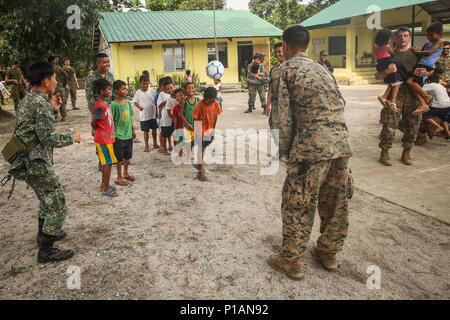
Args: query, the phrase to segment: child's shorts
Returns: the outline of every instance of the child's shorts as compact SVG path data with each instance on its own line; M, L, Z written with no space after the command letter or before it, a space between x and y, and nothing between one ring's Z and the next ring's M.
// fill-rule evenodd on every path
M213 142L214 138L214 136L212 135L210 136L203 136L202 139L202 147L203 149L207 147Z
M141 131L148 132L150 130L156 130L158 127L156 120L157 119L152 119L145 121L141 121L140 123L141 127Z
M430 107L430 110L422 115L423 119L431 119L435 117L439 117L442 121L447 122L449 122L450 118L450 108L440 108Z
M132 158L133 144L133 140L131 139L125 140L117 139L116 137L114 144L113 143L114 153L116 157L117 161L117 162L122 163L124 159L125 160L129 160Z
M109 144L105 145L103 144L95 143L96 148L97 148L99 160L102 166L103 165L110 165L118 162L115 156L114 151L113 144Z
M169 126L161 126L161 129L162 137L166 138L170 138L174 130L173 125Z
M218 103L222 103L223 102L223 98L222 97L218 97L216 98L218 102Z

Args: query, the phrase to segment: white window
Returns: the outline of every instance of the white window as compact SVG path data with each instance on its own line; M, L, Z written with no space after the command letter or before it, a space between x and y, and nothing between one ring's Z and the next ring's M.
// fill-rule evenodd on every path
M179 45L176 44L172 45L163 45L163 52L164 72L176 72L185 70L185 50L184 45Z
M217 44L219 55L219 60L224 66L224 68L228 68L228 53L227 42L218 42ZM207 44L208 58L208 63L214 60L216 60L216 56L215 45L214 43L209 43Z

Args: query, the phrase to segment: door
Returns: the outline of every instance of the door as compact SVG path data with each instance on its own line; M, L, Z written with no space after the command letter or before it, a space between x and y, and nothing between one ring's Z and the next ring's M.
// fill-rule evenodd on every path
M253 46L252 41L238 41L237 45L238 55L238 73L239 75L238 80L240 83L242 75L246 75L246 72L248 65L252 62L253 58Z

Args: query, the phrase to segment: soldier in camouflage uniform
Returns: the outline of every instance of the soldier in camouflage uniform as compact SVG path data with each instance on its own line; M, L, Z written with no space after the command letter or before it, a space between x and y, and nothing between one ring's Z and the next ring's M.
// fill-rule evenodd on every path
M60 95L62 102L61 106L59 110L61 115L61 122L65 121L67 116L66 107L67 102L66 97L66 91L70 89L68 84L69 82L69 77L65 70L63 68L56 64L56 57L52 56L48 57L48 62L54 65L56 74L57 86L55 91L55 95L58 94Z
M114 81L114 78L111 72L109 72L110 64L109 57L103 53L99 53L96 57L97 70L94 71L86 77L85 84L86 99L91 116L93 116L93 111L95 104L97 100L97 96L94 91L93 82L101 78L104 78L109 81L112 85ZM111 90L112 92L110 96L106 101L110 106L115 97L113 90ZM91 134L94 135L95 131Z
M14 60L12 67L6 74L5 82L12 83L11 91L11 95L13 99L14 103L14 108L16 112L21 100L25 97L26 93L25 86L26 82L24 78L21 70L19 67L19 62Z
M67 104L69 97L70 93L71 103L73 110L78 110L80 109L76 106L77 92L77 88L80 88L79 87L75 71L70 65L70 60L65 58L64 62L64 66L63 68L66 72L68 76L69 81L68 82L69 90L66 90L66 94L65 99Z
M444 73L443 77L443 81L447 83L450 83L450 55L449 57L450 42L446 41L445 40L443 50L440 57L439 58L436 63L436 66L440 67L443 71Z
M394 141L395 133L402 118L404 135L402 139L403 149L401 160L405 165L412 165L412 161L410 153L412 149L417 136L422 119L422 115L413 115L413 111L417 109L419 102L408 87L402 83L397 96L397 102L398 112L394 112L386 108L382 109L381 114L381 120L383 127L379 137L380 141L379 146L381 150L379 162L387 166L392 166L389 151ZM413 70L419 59L409 47L410 35L410 29L402 27L397 32L395 36L396 44L394 59L402 63L409 72ZM384 71L380 73L376 73L376 79L381 80L390 74L396 72L396 65L391 65ZM425 69L416 69L415 72L420 76L429 75Z
M301 26L293 26L283 32L283 47L284 55L288 60L273 73L271 81L272 129L279 129L279 151L287 160L287 174L282 192L282 230L283 240L281 253L270 256L268 262L274 268L297 280L302 279L303 275L300 260L306 251L314 220L315 211L317 207L321 222L320 230L321 234L312 252L314 257L328 270L337 270L336 255L341 249L348 232L348 224L349 170L349 158L352 154L346 123L344 117L344 107L340 99L340 91L329 72L310 58L305 53L310 40L309 30Z
M61 102L58 96L54 95L49 100L49 95L53 94L57 85L54 68L51 64L44 62L37 62L30 67L29 78L32 88L30 92L22 102L18 110L14 135L22 141L26 148L25 154L14 161L9 172L14 178L25 181L30 188L35 192L40 202L38 214L38 232L37 241L40 248L38 255L38 263L44 263L65 260L71 258L75 253L71 250L60 250L52 247L54 242L63 239L66 235L62 228L67 212L67 205L63 189L52 167L53 163L53 148L61 148L80 141L80 133L68 134L59 134L55 133L53 110L57 109Z
M264 114L267 104L264 83L266 76L263 63L264 61L265 55L261 53L256 53L253 60L251 64L248 65L247 70L248 87L249 93L248 108L244 113L249 113L255 110L255 104L256 94L258 93L260 100L262 109ZM259 65L259 69L257 73L252 72L252 67L255 63Z

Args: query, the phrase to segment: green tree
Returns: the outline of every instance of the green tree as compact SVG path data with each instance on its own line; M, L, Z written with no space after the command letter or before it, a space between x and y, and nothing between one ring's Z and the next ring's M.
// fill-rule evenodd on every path
M178 10L212 10L213 8L213 0L182 0L178 8ZM217 10L221 10L225 7L226 1L227 0L216 0L215 3L215 7Z
M49 54L62 58L69 57L75 64L92 59L92 38L93 26L99 23L99 12L112 9L108 0L16 0L12 2L8 0L0 0L0 32L4 47L9 48L10 55L8 59L19 59L24 67L37 60L46 60ZM80 29L69 29L67 23L73 12L67 13L67 8L72 5L77 5L80 9ZM6 60L6 56L1 58Z
M276 4L277 0L250 0L248 5L250 12L251 12L256 15L263 19L267 20L268 19L272 16L272 14L276 7Z

